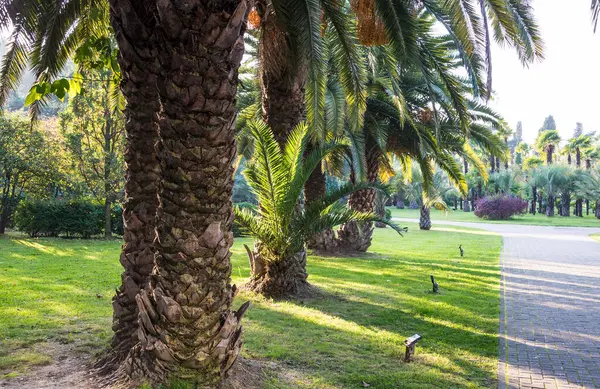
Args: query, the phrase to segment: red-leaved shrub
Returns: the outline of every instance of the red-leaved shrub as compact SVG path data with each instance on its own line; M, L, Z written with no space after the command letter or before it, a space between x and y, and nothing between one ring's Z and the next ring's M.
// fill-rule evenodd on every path
M504 195L493 195L495 196L490 196L479 199L476 203L475 215L480 218L495 220L506 220L515 215L524 214L527 209L527 202L516 196Z

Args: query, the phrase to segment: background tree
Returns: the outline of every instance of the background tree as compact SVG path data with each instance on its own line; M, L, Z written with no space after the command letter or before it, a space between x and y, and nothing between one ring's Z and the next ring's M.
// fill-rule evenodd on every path
M552 115L550 115L544 119L544 122L541 128L539 129L538 134L544 131L555 130L557 129L555 121Z
M58 181L58 158L60 154L57 141L44 133L42 129L36 127L32 128L27 118L22 115L16 113L0 115L0 234L4 234L6 229L10 224L15 210L19 202L27 195L31 196L37 194L43 197L51 195L52 189L51 185ZM46 131L55 130L51 126L47 126Z
M553 160L554 152L561 140L559 133L555 130L545 130L540 133L536 141L536 145L538 149L546 153L546 164L552 164Z
M112 93L111 81L112 72L97 72L84 73L91 80L84 83L85 94L76 96L69 102L69 106L60 116L61 130L65 140L65 145L71 156L76 171L80 174L96 201L104 207L105 222L104 227L105 238L110 238L112 229L111 222L111 213L113 204L122 197L124 174L124 163L123 159L124 143L124 122L121 107L111 104Z

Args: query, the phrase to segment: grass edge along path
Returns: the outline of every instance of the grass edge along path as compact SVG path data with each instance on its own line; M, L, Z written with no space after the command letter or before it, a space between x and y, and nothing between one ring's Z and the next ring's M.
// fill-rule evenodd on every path
M465 212L461 210L452 210L445 212L431 209L431 218L434 225L436 221L444 221L501 224L513 224L562 227L595 227L600 228L600 220L595 217L591 211L589 215L584 215L584 217L577 217L572 215L569 217L562 217L557 215L553 217L548 217L543 214L515 216L508 220L491 220L479 218L472 212ZM392 217L400 218L419 219L419 210L403 209L398 209L394 207L387 207L392 213Z
M482 231L464 228L447 228L425 232L408 223L409 231L403 239L389 229L377 229L371 253L348 257L310 255L308 261L309 281L322 290L323 296L305 301L274 301L242 291L235 302L236 306L249 299L254 302L245 319L245 338L243 357L273 362L292 374L265 377L265 388L362 388L365 382L373 388L494 388L497 384L498 320L499 312L499 256L502 238ZM46 342L71 342L84 354L107 347L111 334L111 296L119 281L120 269L118 262L120 242L13 238L0 241L0 380L33 372L36 364L51 363L38 346ZM232 250L232 281L240 286L249 274L249 266L242 243L252 243L249 238L237 239ZM403 363L404 339L415 333L421 334L424 339L418 344L414 363ZM429 274L434 274L440 286L440 294L432 294ZM465 247L465 258L459 256L458 243Z

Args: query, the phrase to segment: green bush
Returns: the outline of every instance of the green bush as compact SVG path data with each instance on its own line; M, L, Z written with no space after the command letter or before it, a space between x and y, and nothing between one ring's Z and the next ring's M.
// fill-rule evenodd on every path
M124 234L123 213L123 207L119 204L115 204L111 211L111 221L112 233L121 236Z
M386 208L385 211L385 219L386 221L390 221L392 218L392 213L390 209L388 208Z
M246 236L243 230L235 218L232 227L232 231L234 235L234 237L241 237ZM240 203L235 203L234 205L242 209L256 209L256 207L254 204L247 202L238 202Z
M15 224L18 229L32 237L41 236L54 236L65 235L68 237L78 237L87 238L102 233L104 221L103 212L103 207L94 203L87 201L73 201L69 202L53 200L35 200L31 201L24 201L18 208L15 215Z

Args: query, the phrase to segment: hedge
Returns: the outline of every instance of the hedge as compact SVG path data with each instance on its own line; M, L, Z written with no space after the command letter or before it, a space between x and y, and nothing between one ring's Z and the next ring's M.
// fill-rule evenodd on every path
M101 234L104 226L104 214L103 207L95 203L87 201L70 201L70 202L54 200L31 200L22 202L15 212L15 224L18 229L32 237L43 236L55 236L64 235L68 237L75 237L90 238L91 236Z

